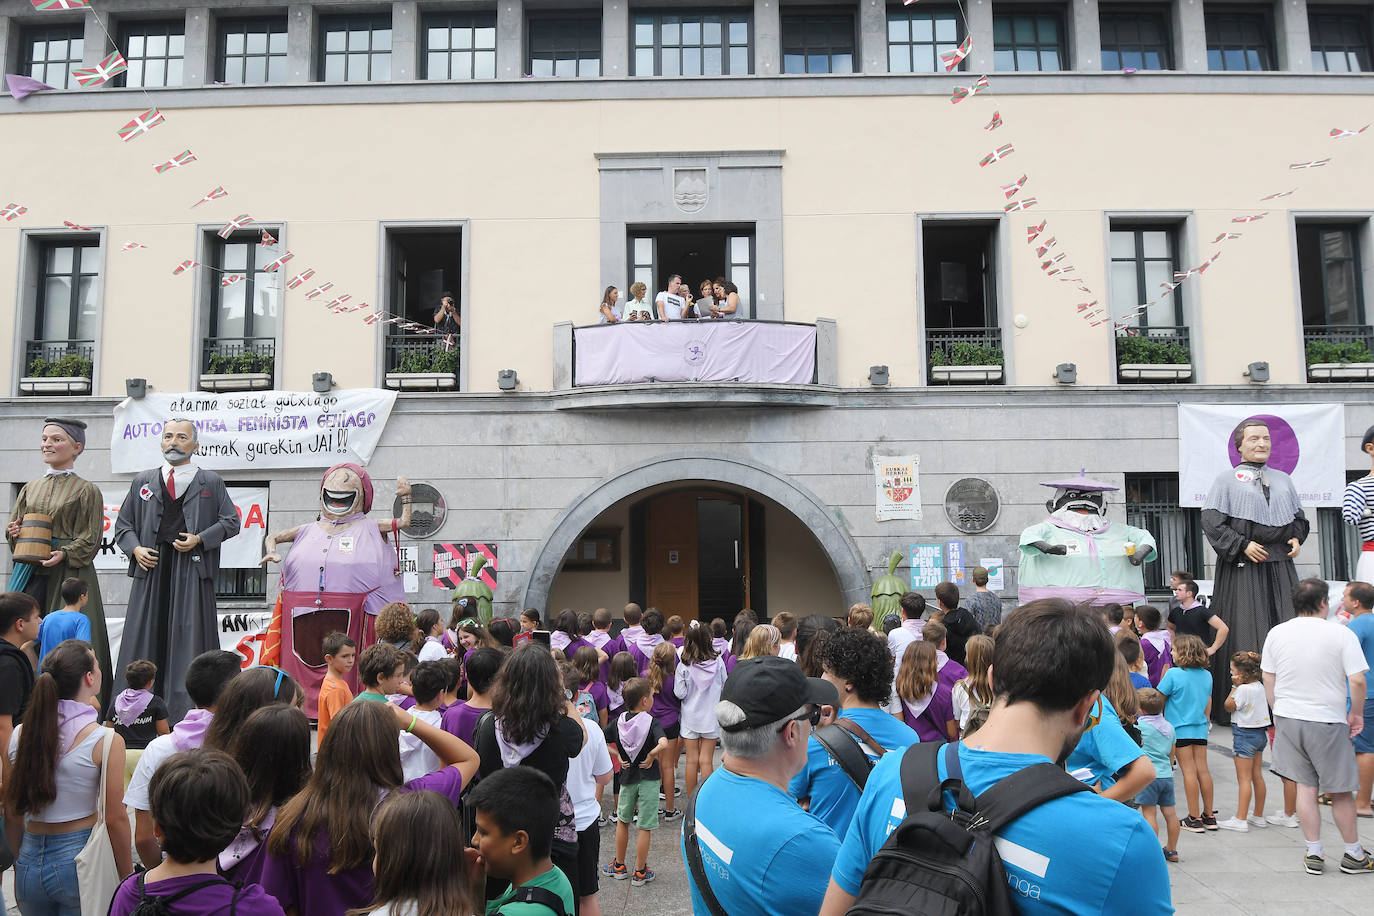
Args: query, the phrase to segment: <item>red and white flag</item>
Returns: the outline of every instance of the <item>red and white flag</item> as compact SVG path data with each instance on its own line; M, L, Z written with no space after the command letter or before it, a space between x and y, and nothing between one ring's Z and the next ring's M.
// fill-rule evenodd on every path
M955 70L964 59L972 51L972 37L968 35L956 49L940 54L940 58L947 73Z
M315 299L323 294L333 288L334 284L332 282L327 282L307 292L304 296L308 299Z
M1213 240L1214 244L1241 238L1243 234L1228 232L1224 232L1220 234Z
M1074 272L1077 269L1072 265L1061 268L1057 267L1050 267L1046 269L1046 275L1050 277L1056 277L1063 274Z
M1334 139L1339 139L1355 137L1369 129L1370 125L1367 124L1357 129L1332 128L1329 133L1329 136Z
M32 7L36 10L44 11L85 9L89 7L90 0L30 0Z
M1062 261L1067 258L1067 253L1059 253L1052 258L1044 261L1041 265L1042 269L1048 269L1052 266Z
M314 268L308 268L290 279L287 284L287 289L295 289L301 286L306 281L313 277L315 273Z
M223 288L234 285L245 280L245 276L237 274L227 274L221 278L220 285Z
M1076 287L1080 292L1087 294L1091 294L1092 292L1091 288L1081 283Z
M189 259L185 259L172 272L173 275L179 275L189 270L200 266L199 262Z
M272 236L268 230L264 229L261 232L260 244L265 247L268 247L276 244L277 240Z
M121 251L127 252L132 250L141 249L146 249L148 246L136 241L126 241L121 247Z
M1057 246L1057 237L1050 237L1040 246L1036 247L1036 256L1041 258L1045 257L1050 250Z
M227 222L225 226L217 233L220 238L227 240L232 233L238 230L242 229L253 221L251 216L247 214L242 214Z
M992 117L988 123L983 129L986 131L992 131L1002 126L1004 124L999 111L995 111Z
M980 167L985 167L990 164L997 162L1014 153L1014 149L1013 145L1009 143L997 148L993 151L981 159L979 163Z
M1323 167L1333 161L1329 158L1305 162L1291 163L1289 166L1290 170L1309 169Z
M162 163L153 165L158 175L172 169L186 165L197 160L195 156L190 150L186 150L176 156Z
M165 122L165 118L157 108L153 107L148 109L121 127L117 132L121 139L126 142L146 133L154 127Z
M280 257L269 263L264 269L267 272L273 272L279 269L287 262L293 259L294 255L289 250Z
M1197 269L1197 273L1201 274L1206 271L1209 267L1219 259L1220 255L1220 251L1218 251L1201 263Z
M337 297L325 304L325 308L335 309L339 309L347 302L351 299L351 295L344 294Z
M1098 304L1097 300L1085 303L1079 303L1076 307L1078 312L1083 313L1095 309Z
M979 77L973 84L967 87L957 87L953 90L951 98L952 104L956 104L966 98L978 94L987 90L989 86L988 78L984 75Z
M1182 281L1170 282L1164 281L1166 282L1161 282L1160 287L1165 290L1161 297L1171 294L1181 285Z
M1033 243L1046 228L1047 221L1042 221L1040 224L1027 227L1027 243Z
M454 335L450 333L446 335L439 345L447 352L452 350L455 344Z
M1231 223L1249 223L1258 221L1264 218L1268 215L1268 211L1253 215L1247 215L1235 217L1231 219Z
M75 231L92 231L90 227L79 224L69 221L64 221L62 226Z
M1009 213L1028 209L1037 205L1039 200L1035 197L1028 197L1023 199L1009 203L1004 206L1004 212Z
M1014 197L1025 185L1028 179L1027 175L1024 174L1014 182L1010 184L1001 186L1001 189L1006 199Z
M1295 193L1297 188L1289 190L1270 194L1264 197L1260 198L1260 202L1262 202L1289 197Z
M10 203L0 210L0 216L3 216L6 221L12 221L19 216L28 212L28 208L16 203Z
M207 202L224 198L228 196L227 190L222 186L218 186L208 192L189 208L195 208L202 204Z
M127 61L117 49L97 63L94 68L73 70L72 75L81 86L87 88L100 85L117 75L127 70L128 66Z

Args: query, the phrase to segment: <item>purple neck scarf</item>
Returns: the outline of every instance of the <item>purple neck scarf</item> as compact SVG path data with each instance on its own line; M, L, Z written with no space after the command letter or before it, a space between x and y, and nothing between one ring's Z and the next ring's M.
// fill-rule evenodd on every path
M541 745L547 735L547 731L543 731L530 741L519 743L515 743L509 740L505 734L502 720L498 718L495 724L495 734L504 767L510 767L517 766L537 748Z
M200 748L214 715L211 710L198 708L190 711L185 716L172 730L172 741L178 752Z
M632 762L637 758L646 741L653 718L648 712L633 713L627 712L622 713L618 719L617 728L621 746L626 753L626 763Z
M76 737L82 729L96 720L98 712L86 703L65 699L58 702L59 749L63 755L72 748Z
M148 690L125 689L116 698L114 704L114 711L121 723L127 726L132 724L146 709L153 698L152 692Z
M1141 715L1137 721L1142 724L1148 724L1156 729L1166 738L1173 739L1175 734L1172 724L1168 722L1162 714L1154 715Z

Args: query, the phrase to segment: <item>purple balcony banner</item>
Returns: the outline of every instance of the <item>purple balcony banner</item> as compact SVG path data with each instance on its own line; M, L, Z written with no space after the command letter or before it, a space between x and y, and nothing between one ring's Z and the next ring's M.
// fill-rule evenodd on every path
M735 321L677 321L665 323L627 323L574 328L575 365L574 380L577 387L654 382L692 381L809 384L814 379L816 331L812 325Z

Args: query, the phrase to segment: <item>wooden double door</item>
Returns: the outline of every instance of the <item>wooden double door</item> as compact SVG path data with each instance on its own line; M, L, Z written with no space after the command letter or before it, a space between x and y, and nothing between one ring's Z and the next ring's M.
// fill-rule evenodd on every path
M698 619L706 621L718 616L730 621L741 608L750 607L750 514L748 501L742 496L710 490L680 490L650 497L644 505L646 605L657 607L667 616L677 614L687 620Z

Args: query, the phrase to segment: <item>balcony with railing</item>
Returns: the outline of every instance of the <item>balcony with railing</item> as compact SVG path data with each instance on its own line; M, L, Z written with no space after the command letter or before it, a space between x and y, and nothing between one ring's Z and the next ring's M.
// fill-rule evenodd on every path
M460 338L458 334L449 334L401 332L387 335L385 339L385 387L397 390L451 391L458 389L458 375L460 363Z
M1323 325L1304 327L1304 345L1308 379L1317 382L1374 380L1374 328L1369 325Z
M976 328L928 328L925 333L930 384L1002 384L1005 379L1005 360L1000 329L996 327Z
M26 343L24 373L19 385L21 394L40 394L73 395L89 394L92 390L93 362L95 351L94 340L31 340Z
M1136 326L1117 329L1116 348L1118 368L1118 381L1125 383L1174 383L1190 381L1193 377L1189 328L1185 326Z
M200 368L200 386L202 390L219 391L265 390L272 388L275 376L275 337L208 337L203 339Z

